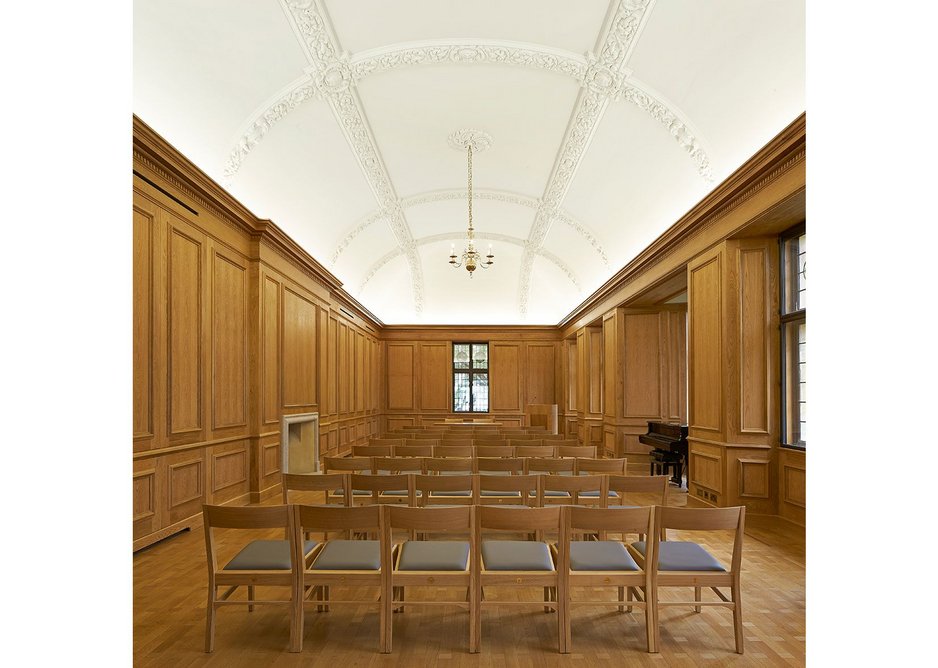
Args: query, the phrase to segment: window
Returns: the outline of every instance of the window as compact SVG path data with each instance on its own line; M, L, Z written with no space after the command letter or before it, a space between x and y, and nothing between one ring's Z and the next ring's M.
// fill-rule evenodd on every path
M453 412L488 412L489 401L488 348L488 343L453 343Z
M807 425L806 402L806 227L802 224L784 234L780 239L781 251L781 319L782 389L782 444L802 448L806 446Z

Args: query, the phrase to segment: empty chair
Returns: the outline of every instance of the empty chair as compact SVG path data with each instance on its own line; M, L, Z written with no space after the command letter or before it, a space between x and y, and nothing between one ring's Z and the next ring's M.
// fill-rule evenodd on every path
M471 458L474 454L474 448L469 445L441 445L439 446L434 446L433 453L433 457L438 458L446 457L453 458Z
M466 457L435 457L424 459L424 470L426 474L444 476L456 475L460 476L474 474L474 462L472 458ZM471 503L473 496L471 485L459 490L452 490L446 494L447 498L459 497L462 503Z
M288 607L290 622L290 651L298 651L299 638L294 589L294 578L302 554L309 554L317 545L312 541L305 541L293 531L290 505L234 507L203 505L203 521L208 571L208 598L206 613L205 652L214 651L215 619L218 608L225 605L247 605L250 612L258 604L284 605ZM232 529L281 529L288 538L279 540L251 540L220 569L218 565L214 530L219 528ZM290 587L291 597L283 600L255 600L254 589L257 585ZM230 600L231 595L241 586L247 587L247 600ZM217 592L220 586L228 588L220 597Z
M539 484L541 476L520 474L516 475L503 475L478 473L477 478L476 504L483 504L490 503L520 505L534 507L540 506Z
M564 524L561 520L561 507L535 508L510 508L480 504L476 509L475 541L481 556L478 585L472 594L480 611L474 631L477 646L481 647L481 614L488 605L537 605L557 612L558 649L562 653L566 653L563 624L566 614L566 591L557 591L565 581L558 576L567 569L567 557ZM483 598L484 587L544 587L544 602L539 602ZM525 534L532 531L555 531L561 535L560 548L553 551L544 541L508 539L499 540L483 538L488 531L511 532L515 534Z
M324 473L328 473L338 471L350 473L371 473L373 469L373 457L356 456L358 457L323 457L323 467ZM366 496L371 494L366 490L356 490L352 489L352 496Z
M508 447L508 443L507 439L492 437L474 437L472 440L474 446L478 447L481 446L491 446Z
M478 476L470 473L444 475L434 474L413 475L415 492L419 506L440 505L472 505L478 496L477 490Z
M474 472L495 475L505 475L520 474L524 473L525 463L524 459L513 457L476 457L474 461Z
M525 441L536 440L534 439L540 440L540 435L530 434L523 432L507 432L502 434L509 442L510 446L515 444L511 441L521 440Z
M621 458L615 459L611 458L576 458L576 470L578 475L585 475L604 474L611 475L615 474L620 475L625 475L627 466L627 458ZM599 491L591 493L585 493L581 495L584 499L592 497L599 498ZM615 497L615 493L608 493L607 496Z
M409 474L354 474L349 474L349 486L355 491L352 495L352 505L357 505L385 503L404 503L408 505L415 505L415 499L413 484L413 477ZM368 496L359 493L368 491Z
M387 645L385 607L380 600L389 593L385 590L384 574L389 570L390 546L386 544L383 505L374 505L346 508L338 508L296 505L294 509L294 544L304 532L345 531L363 535L378 533L378 540L329 540L322 543L304 558L296 553L295 560L304 564L296 588L300 595L295 597L295 613L298 631L297 651L302 648L305 604L316 603L321 612L336 604L379 605L379 650L385 654L389 650ZM379 593L376 597L363 600L332 600L330 588L333 584L348 587L375 587Z
M566 458L596 458L596 446L566 445L556 445L555 448L557 457Z
M394 457L429 457L433 455L433 446L428 444L426 445L410 445L396 446L394 450Z
M386 507L385 545L390 545L393 529L402 529L412 534L438 536L447 532L456 532L468 536L469 540L408 540L394 547L390 560L392 564L388 584L392 594L383 598L384 616L387 627L385 635L387 652L392 649L393 621L392 608L405 602L406 588L418 586L443 587L460 587L460 593L457 598L443 602L436 597L431 601L409 601L406 605L435 605L448 604L469 610L469 652L478 652L478 637L472 632L476 628L479 611L478 599L471 593L476 589L479 570L478 553L475 544L476 536L473 531L475 506L423 508Z
M513 437L508 440L508 444L513 447L524 446L539 446L543 444L543 440L539 438L529 437L531 438L521 438Z
M594 447L596 446L586 446L585 444L581 444L576 438L572 438L562 437L564 438L550 440L549 443L556 446L571 446Z
M486 446L484 445L474 445L474 453L476 457L513 457L513 448L503 445Z
M658 652L652 574L643 570L622 541L598 540L573 540L574 533L605 534L613 532L625 537L631 534L648 535L653 531L653 507L608 509L576 507L566 508L564 538L567 549L569 569L567 573L567 601L562 622L565 646L569 652L572 646L572 608L577 605L600 606L617 606L620 613L626 610L623 604L627 597L629 613L633 605L644 607L646 628L646 648L648 652ZM618 587L618 601L573 599L574 588L585 588L589 591L608 586Z
M653 598L656 606L655 621L655 646L660 640L658 625L660 608L667 606L693 606L698 614L703 606L719 606L732 608L736 652L742 654L744 650L740 579L742 548L746 507L714 508L679 508L658 506L655 510L655 522L650 541L635 541L628 548L639 565L650 570L656 589ZM659 540L668 530L689 531L734 531L734 537L729 569L698 543L686 541ZM694 587L695 601L660 600L657 590L663 587ZM718 601L702 601L701 587L709 587L719 597ZM721 591L720 587L730 588L729 598ZM646 551L652 558L646 559Z
M577 504L586 503L599 503L602 497L608 490L607 476L601 475L578 475L574 476L554 475L541 475L540 498L539 505L545 505L549 501ZM560 498L561 491L566 498ZM556 493L548 497L548 492Z
M645 505L667 506L668 482L671 477L666 475L648 476L608 475L608 489L610 493L608 499L608 507L633 507Z
M427 439L406 439L403 446L397 446L396 450L402 447L430 447L441 444L439 439Z
M555 457L555 451L554 446L550 445L546 446L542 445L538 446L523 446L519 445L514 447L514 453L516 457Z
M391 446L402 445L404 441L404 437L370 437L368 445L389 445Z
M294 494L292 502L290 492L310 493L315 492L323 493L323 504L334 503L341 505L350 505L350 491L348 487L347 474L341 473L323 474L282 474L282 499L284 504L299 501Z
M472 447L472 440L470 437L462 438L453 438L444 436L441 440L441 445L449 447L450 446L459 446Z
M385 457L393 456L394 445L371 445L353 445L351 449L352 456L372 457L376 456Z
M438 440L442 438L442 432L437 432L415 431L409 438L417 440L428 440L426 439Z

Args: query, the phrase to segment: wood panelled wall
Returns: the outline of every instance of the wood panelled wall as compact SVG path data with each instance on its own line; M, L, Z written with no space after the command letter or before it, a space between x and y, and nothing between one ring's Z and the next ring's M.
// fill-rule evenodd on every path
M378 430L378 362L380 355L376 326L342 294L336 281L272 225L249 214L136 118L134 128L133 240L133 530L135 550L200 521L201 504L255 502L280 490L280 420L284 414L319 412L321 455L341 453Z
M452 342L489 342L489 413L481 417L491 417L507 426L521 426L524 422L525 405L536 403L560 403L561 387L561 344L558 329L550 327L401 327L387 326L382 329L386 381L383 391L381 431L407 426L432 424L445 418L470 415L453 413L452 360Z

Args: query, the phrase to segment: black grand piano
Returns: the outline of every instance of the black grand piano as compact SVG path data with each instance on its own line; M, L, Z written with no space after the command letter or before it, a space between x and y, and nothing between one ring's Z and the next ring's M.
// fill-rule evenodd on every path
M655 447L650 453L650 474L653 475L657 472L666 472L669 467L673 470L671 482L683 488L683 476L688 458L687 425L656 421L648 421L648 433L639 436L639 442Z

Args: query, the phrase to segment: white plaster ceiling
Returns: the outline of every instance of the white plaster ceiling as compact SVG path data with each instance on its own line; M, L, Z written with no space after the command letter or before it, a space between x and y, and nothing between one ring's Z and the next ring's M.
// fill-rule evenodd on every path
M270 218L340 278L348 291L387 324L555 324L804 110L804 6L801 0L461 0L134 0L134 112L262 218ZM490 134L493 144L473 158L473 220L481 249L494 245L495 265L474 275L446 264L452 242L461 251L466 233L466 154L449 147L448 135L465 128Z

